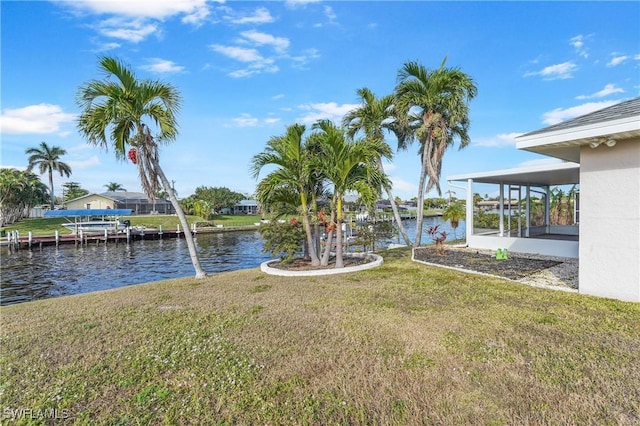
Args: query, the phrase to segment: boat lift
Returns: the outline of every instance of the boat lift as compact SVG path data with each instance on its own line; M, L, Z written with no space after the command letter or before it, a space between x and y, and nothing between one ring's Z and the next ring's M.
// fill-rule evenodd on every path
M104 216L111 216L116 218L116 224L119 216L126 216L131 215L133 211L130 209L73 209L71 210L52 210L45 212L44 217L57 217L74 218L74 222L76 226L76 235L78 232L78 226L82 226L82 218L86 217L88 223L90 217L100 216L104 220Z

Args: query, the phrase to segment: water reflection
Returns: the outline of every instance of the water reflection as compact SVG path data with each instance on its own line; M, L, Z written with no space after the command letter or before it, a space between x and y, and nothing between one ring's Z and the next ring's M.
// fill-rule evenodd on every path
M65 295L91 292L147 282L195 275L185 239L141 240L130 244L123 243L91 244L86 246L64 245L12 252L5 248L0 249L1 271L0 304L4 305ZM221 272L256 267L272 257L262 252L263 242L257 231L197 235L196 244L203 269L210 273ZM442 229L449 234L448 241L454 238L453 230L439 218L424 218L422 244L430 244L430 237L425 233L429 226L440 224ZM405 221L405 227L410 238L415 237L415 221ZM457 233L458 237L464 234L464 222L460 222ZM397 236L389 242L403 243Z
M141 240L130 244L123 243L93 244L84 246L66 245L30 250L24 249L10 253L5 247L1 251L1 264L2 280L0 290L0 303L4 305L64 295L91 292L146 282L195 275L185 239ZM263 244L258 232L236 232L235 233L201 234L196 237L196 244L202 266L207 272L214 273L256 267L271 256L262 252Z

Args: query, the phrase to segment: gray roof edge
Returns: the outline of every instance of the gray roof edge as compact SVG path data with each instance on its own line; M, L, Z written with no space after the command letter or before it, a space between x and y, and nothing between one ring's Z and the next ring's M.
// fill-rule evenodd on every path
M517 139L540 134L554 132L554 131L579 127L624 119L637 119L640 115L640 97L636 97L580 116L537 130L526 133L516 138Z
M446 180L449 181L465 181L469 179L474 179L490 177L498 175L515 175L534 172L551 172L560 170L575 169L580 169L580 164L572 162L562 162L555 164L547 164L536 166L530 166L480 172L470 173L448 176Z

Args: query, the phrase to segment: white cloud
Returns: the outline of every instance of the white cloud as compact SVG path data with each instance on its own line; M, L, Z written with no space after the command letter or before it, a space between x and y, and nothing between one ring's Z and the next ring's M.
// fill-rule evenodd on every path
M77 16L92 15L100 15L108 17L96 23L96 31L103 36L137 43L145 39L152 34L161 34L162 30L160 26L161 22L175 16L182 16L181 21L187 24L198 26L202 24L210 13L207 0L177 0L127 1L120 0L112 1L78 0L58 0L56 3L68 9Z
M175 15L184 15L183 21L192 23L197 22L197 18L203 19L207 16L209 12L207 0L165 0L143 1L127 1L117 0L113 1L77 0L61 0L56 3L64 5L77 12L101 15L116 15L141 18L151 18L160 20L164 20Z
M324 8L324 12L330 24L334 24L337 20L337 16L331 6L325 5Z
M320 55L317 49L313 48L304 51L302 55L293 56L290 58L293 62L295 67L299 68L303 68L306 64L310 62L311 60L320 58Z
M65 161L71 167L72 171L88 169L97 166L101 164L99 157L95 155L90 157L82 160L75 160Z
M225 16L225 19L234 24L261 24L274 22L274 20L267 8L261 7L254 11L252 15L237 16L233 16L229 15Z
M308 4L316 3L320 1L321 0L285 0L285 5L290 8L295 8L299 6L305 7Z
M15 169L21 171L25 171L27 167L23 165L18 166L12 165L8 165L0 164L0 169L4 168L9 169ZM36 172L38 171L36 170L35 170Z
M399 177L395 176L388 176L392 183L392 192L394 196L400 196L404 200L406 200L416 196L418 192L418 185L414 183L405 180Z
M158 25L140 19L128 20L118 17L104 20L99 23L97 30L100 34L106 37L115 38L135 43L142 41L150 35L159 31Z
M286 60L291 61L294 67L303 65L312 59L318 57L317 51L313 49L305 52L299 56L291 56L288 52L290 45L290 40L285 37L279 37L268 33L255 30L248 30L240 33L240 37L235 40L235 45L230 45L214 44L209 46L213 51L224 55L232 59L250 64L247 68L233 70L227 74L234 78L248 77L256 74L265 73L273 73L278 72L280 68L275 61ZM269 52L267 47L271 47L273 50Z
M245 48L234 46L226 46L215 44L210 46L215 52L220 53L230 58L243 62L254 62L263 60L263 58L256 49L250 48Z
M580 100L605 97L611 94L618 93L624 93L624 90L615 86L615 84L607 84L603 89L590 95L581 95L576 97L576 99Z
M258 125L259 124L259 120L257 118L253 117L249 114L244 113L246 114L241 114L241 116L233 119L234 123L239 127L254 127Z
M284 98L285 96L285 95L281 93L276 95L275 95L271 98L274 100L278 100Z
M150 62L146 65L140 67L143 69L151 72L160 73L179 73L184 72L185 68L186 67L177 65L172 61L159 58L152 58L147 61Z
M526 73L524 77L533 76L542 76L544 80L548 80L565 79L573 78L573 72L577 70L577 66L572 62L564 62L564 63L552 65L546 67L539 71Z
M270 125L275 124L280 122L282 120L279 118L273 117L262 119L253 116L247 113L243 113L238 117L234 118L233 120L235 127L256 127L262 124Z
M4 109L0 117L0 132L8 134L45 134L59 132L61 124L72 122L75 118L74 114L64 112L60 106L50 104L42 103L40 104L27 106L22 108L12 109Z
M87 143L82 143L67 149L68 152L70 153L83 152L89 150L93 150L97 149L96 147ZM82 154L85 155L87 154Z
M270 59L264 59L264 60L250 64L247 68L230 72L228 75L231 77L236 78L248 77L252 75L266 72L269 73L274 73L280 70L279 69L278 66L273 63L274 61Z
M570 45L573 46L578 54L583 57L586 58L588 57L588 53L586 48L585 47L585 40L590 37L588 36L578 35L570 39Z
M621 56L614 56L608 64L607 62L607 67L614 67L624 63L625 62L629 59L629 56L623 55L619 55Z
M505 133L503 134L499 134L493 138L483 139L477 139L473 140L472 144L476 146L493 147L500 147L515 146L516 144L515 138L521 135L521 133Z
M543 115L543 124L552 125L583 115L611 106L619 102L617 101L602 101L600 102L590 102L577 106L564 109L559 108L545 113Z
M260 32L253 30L245 31L240 34L245 39L255 44L260 46L265 45L269 45L274 47L278 52L282 52L286 51L289 46L290 42L287 38L277 37L266 33Z
M358 106L358 104L345 104L339 105L334 102L330 102L326 103L319 103L300 105L299 109L306 111L303 116L298 119L305 124L310 124L322 119L328 119L336 122L340 122L345 114Z
M109 42L105 43L98 43L98 44L95 50L97 52L103 52L116 49L121 47L121 44L116 42Z
M216 44L210 46L213 51L220 53L232 59L249 64L247 68L231 71L228 75L234 78L238 78L247 77L252 75L266 72L271 73L277 72L279 69L273 58L264 58L256 49L250 48L246 48L235 46L225 46Z

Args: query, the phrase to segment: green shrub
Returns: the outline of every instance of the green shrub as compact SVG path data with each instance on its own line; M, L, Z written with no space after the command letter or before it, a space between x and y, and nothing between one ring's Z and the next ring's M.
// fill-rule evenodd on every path
M305 234L302 224L294 218L289 222L283 222L273 221L261 224L259 231L264 241L263 251L275 255L280 255L280 258L283 263L288 263L292 261L300 251L304 242Z

